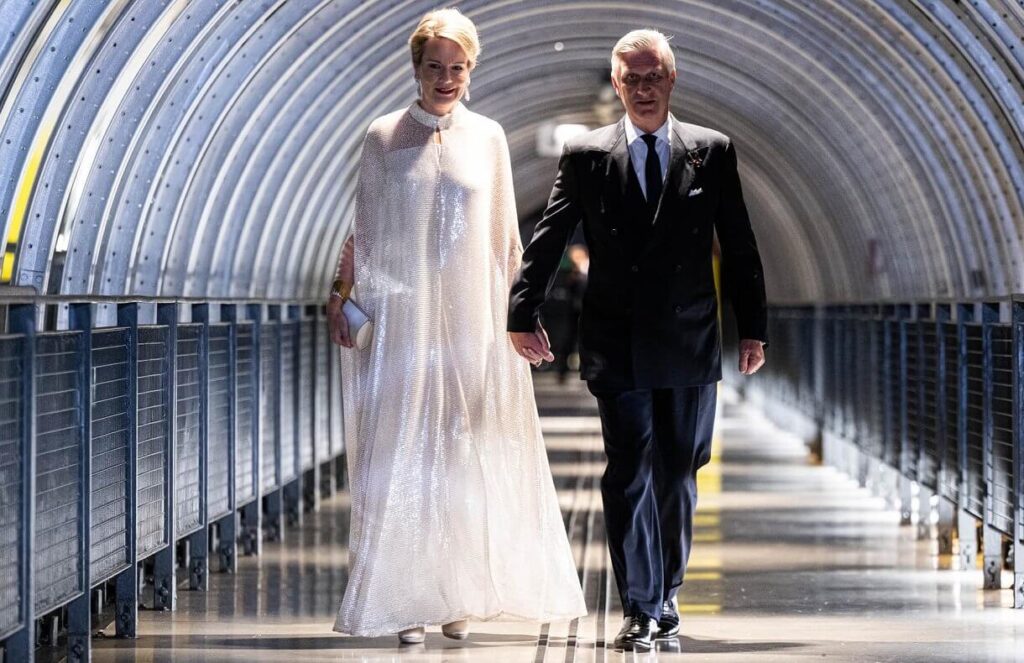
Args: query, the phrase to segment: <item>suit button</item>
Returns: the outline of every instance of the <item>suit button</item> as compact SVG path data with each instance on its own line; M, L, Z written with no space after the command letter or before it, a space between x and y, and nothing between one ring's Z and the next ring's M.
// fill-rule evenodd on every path
M692 232L692 234L696 235L699 234L699 228L694 228Z
M675 269L676 273L680 273L682 270L682 266L680 265L676 265Z
M618 231L616 228L612 228L610 232L612 236L616 236L618 235Z
M633 265L632 267L631 265L631 270L633 273L637 273L639 271L639 267L637 265Z
M675 308L675 311L677 314L682 313L683 310L682 307L677 305Z

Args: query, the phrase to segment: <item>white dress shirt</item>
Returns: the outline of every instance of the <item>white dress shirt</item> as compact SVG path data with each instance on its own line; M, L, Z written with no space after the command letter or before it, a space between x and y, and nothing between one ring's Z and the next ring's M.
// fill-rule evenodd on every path
M626 138L632 164L645 199L647 196L645 166L648 149L646 143L642 138L643 133L638 130L627 115L624 119ZM671 151L670 146L670 120L666 119L665 123L657 130L653 132L656 137L655 148L659 158L663 183L667 175Z

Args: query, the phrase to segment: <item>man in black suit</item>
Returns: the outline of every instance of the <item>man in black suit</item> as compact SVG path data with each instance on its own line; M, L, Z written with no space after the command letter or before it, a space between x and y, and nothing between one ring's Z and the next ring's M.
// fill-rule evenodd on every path
M651 29L627 33L612 51L612 83L627 112L622 120L567 142L549 202L524 255L522 271L511 291L508 331L517 352L534 364L553 358L538 314L568 239L581 219L591 259L588 285L580 317L581 375L598 401L608 462L601 484L610 554L626 619L615 644L626 649L648 649L654 637L674 638L680 629L675 597L682 584L690 548L696 500L696 471L709 461L716 400L716 382L721 379L719 330L712 253L716 233L721 247L723 287L730 295L739 329L739 371L749 376L764 363L766 304L761 261L742 196L735 150L728 136L710 129L680 122L669 114L669 100L676 77L674 56L665 36Z

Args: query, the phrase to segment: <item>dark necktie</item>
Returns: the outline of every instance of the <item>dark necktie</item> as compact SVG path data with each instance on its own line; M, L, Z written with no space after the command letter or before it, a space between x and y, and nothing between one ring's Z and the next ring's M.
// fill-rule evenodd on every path
M656 207L660 199L663 187L661 166L659 157L655 148L656 136L652 134L645 134L641 136L647 146L647 154L645 164L646 196L649 206Z

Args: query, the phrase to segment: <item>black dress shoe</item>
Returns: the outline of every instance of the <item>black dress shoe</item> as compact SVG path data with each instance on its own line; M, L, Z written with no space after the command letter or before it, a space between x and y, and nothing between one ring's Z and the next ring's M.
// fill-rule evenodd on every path
M680 618L675 605L673 601L664 601L662 608L662 614L657 623L658 629L657 639L665 639L674 638L678 635L680 628Z
M621 629L615 639L614 644L616 648L627 650L650 650L655 622L651 617L643 613L626 616Z

